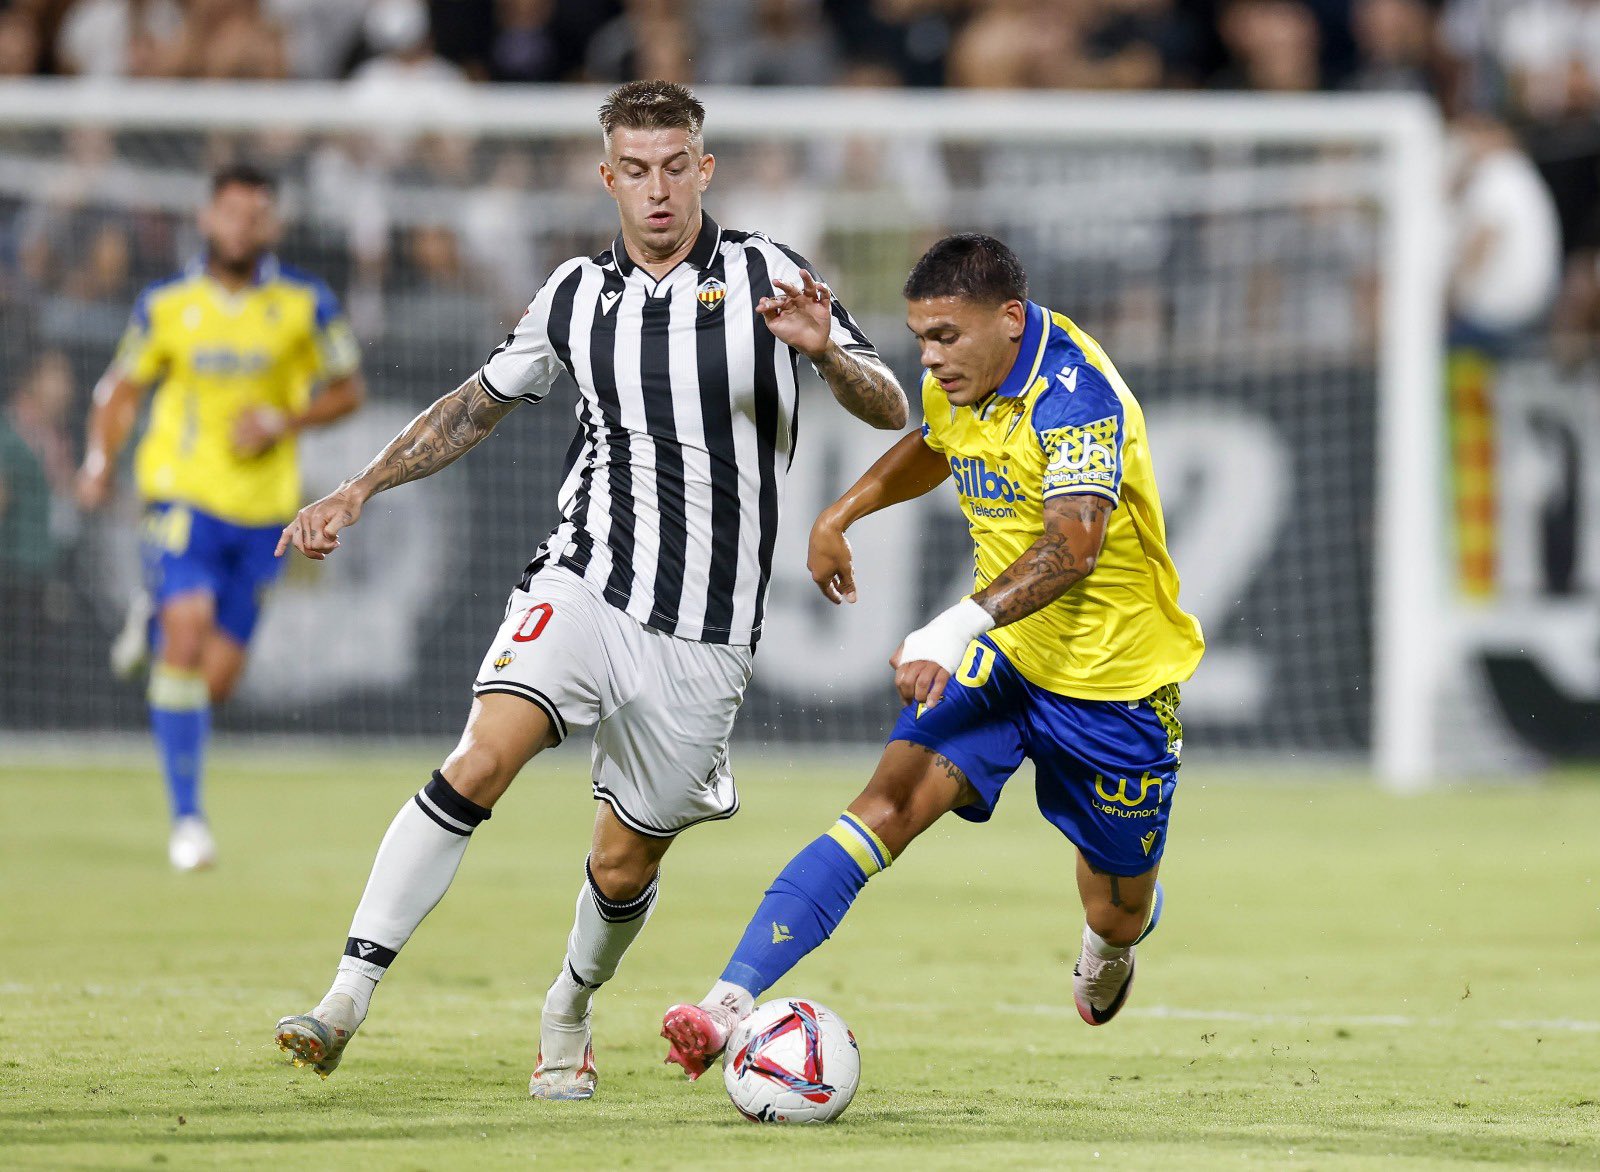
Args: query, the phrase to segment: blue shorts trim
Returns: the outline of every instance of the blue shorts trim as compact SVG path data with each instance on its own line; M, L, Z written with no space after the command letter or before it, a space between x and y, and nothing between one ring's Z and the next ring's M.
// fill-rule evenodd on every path
M1182 730L1177 726L1175 690L1136 702L1075 699L1048 691L1025 679L989 639L978 640L935 708L919 711L915 705L905 707L888 738L918 744L944 756L963 771L979 800L954 812L970 822L988 821L1007 782L1026 758L1035 764L1037 806L1097 870L1121 876L1141 875L1157 864L1164 853L1171 802L1176 788Z
M248 644L259 618L263 595L282 572L282 561L274 556L281 526L239 526L182 504L155 502L148 505L142 521L140 546L145 586L157 611L168 601L181 595L200 592L209 594L215 602L217 627L242 644Z

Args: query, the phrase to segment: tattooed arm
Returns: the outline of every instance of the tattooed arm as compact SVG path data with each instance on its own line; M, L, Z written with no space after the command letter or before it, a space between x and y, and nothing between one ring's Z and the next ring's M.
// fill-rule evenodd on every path
M302 509L282 533L276 552L280 557L291 545L313 560L321 560L339 546L337 533L357 521L366 502L378 492L428 476L453 462L488 435L493 428L515 405L491 397L475 374L455 390L445 395L410 422L363 470L322 499Z
M974 601L992 617L994 626L1004 626L1025 617L1059 599L1066 591L1093 571L1104 541L1106 529L1115 502L1096 494L1073 494L1054 497L1043 504L1044 533L1032 546L994 579L988 587L972 596Z
M891 371L876 358L850 352L831 341L826 350L814 362L817 371L827 383L839 403L853 415L876 428L896 430L905 427L908 419L908 406L906 394Z
M877 358L851 353L832 340L833 298L828 286L815 280L810 271L801 268L799 285L776 279L772 283L780 296L762 297L755 307L775 337L812 362L839 402L856 417L880 429L903 429L908 419L907 397L892 373Z
M897 688L905 702L936 705L970 640L995 627L1013 623L1051 604L1093 571L1101 550L1114 501L1097 495L1080 493L1058 496L1046 501L1043 510L1044 531L1035 543L994 579L989 586L941 614L907 637L891 659Z

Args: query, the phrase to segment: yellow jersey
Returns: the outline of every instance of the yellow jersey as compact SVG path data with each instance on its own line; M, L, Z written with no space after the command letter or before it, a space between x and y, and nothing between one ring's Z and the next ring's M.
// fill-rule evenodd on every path
M316 384L351 375L359 365L359 347L333 293L317 278L282 265L270 256L263 258L250 285L236 293L229 292L197 263L181 274L147 287L138 299L114 360L114 372L144 387L155 386L148 423L135 455L136 480L144 500L184 504L239 526L263 526L288 521L299 507L300 487L295 437L290 433L258 456L246 457L235 451L233 435L237 419L246 410L266 407L287 414L304 409Z
M1096 569L1058 600L1019 621L994 629L989 635L1023 676L1044 689L1077 699L1133 701L1190 677L1204 652L1200 622L1178 605L1179 578L1166 547L1164 520L1140 406L1101 347L1067 318L1030 302L1019 356L1001 387L974 406L954 408L934 378L926 375L922 387L925 443L949 459L955 486L975 544L976 588L981 591L1043 534L1043 501L1062 495L1092 493L1116 502Z

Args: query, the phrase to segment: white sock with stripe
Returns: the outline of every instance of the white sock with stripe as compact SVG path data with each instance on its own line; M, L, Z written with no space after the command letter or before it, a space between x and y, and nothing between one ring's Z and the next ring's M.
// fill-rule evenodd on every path
M589 1010L594 992L615 974L622 958L649 919L655 904L659 880L659 870L642 892L628 901L611 900L598 889L586 858L586 880L578 896L574 924L570 934L564 967L547 994L544 1012L570 1020L580 1020Z
M490 817L490 811L459 795L437 770L428 784L401 807L381 842L366 887L351 924L350 933L330 995L343 992L356 1001L359 1016L364 1016L373 989L422 920L441 900L454 877L474 829Z

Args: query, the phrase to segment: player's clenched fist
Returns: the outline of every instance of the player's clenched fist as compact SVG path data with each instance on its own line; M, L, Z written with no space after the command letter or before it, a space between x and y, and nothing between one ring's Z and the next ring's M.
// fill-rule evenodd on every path
M347 489L341 489L303 508L282 532L274 556L281 556L291 545L312 560L322 560L340 545L337 535L344 528L354 523L360 516L362 504L359 496Z

